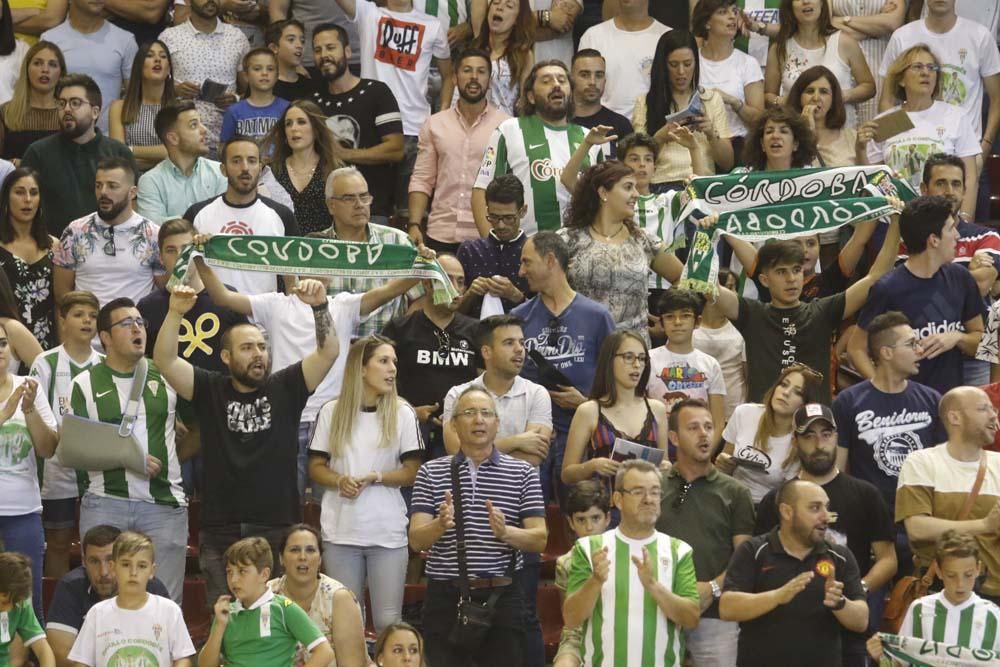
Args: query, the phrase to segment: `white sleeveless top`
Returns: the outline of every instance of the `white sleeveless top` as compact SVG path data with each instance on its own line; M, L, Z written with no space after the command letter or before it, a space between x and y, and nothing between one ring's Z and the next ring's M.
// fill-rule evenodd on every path
M786 43L786 57L782 72L780 95L786 96L794 83L802 72L814 66L822 65L828 68L838 80L842 90L850 89L856 85L849 66L839 55L839 43L841 32L836 31L827 38L826 46L814 49L806 49L800 46L793 35ZM853 104L846 104L847 121L845 127L855 128L857 124L857 112Z

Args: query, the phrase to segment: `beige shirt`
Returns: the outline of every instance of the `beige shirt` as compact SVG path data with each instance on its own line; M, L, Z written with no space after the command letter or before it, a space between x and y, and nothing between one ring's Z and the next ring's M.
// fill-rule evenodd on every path
M691 154L688 149L675 142L667 142L662 144L657 156L651 183L660 183L684 180L693 175L702 176L716 174L709 141L704 132L694 132L696 148L708 166L708 172L701 174L694 174ZM725 106L720 95L714 90L708 90L703 97L706 114L711 120L717 134L724 139L731 137ZM644 95L636 98L633 119L634 130L638 132L647 132L647 114L646 99Z
M846 127L841 129L835 140L827 144L818 144L818 153L823 165L827 167L837 167L852 166L856 164L855 142L857 133L855 129Z

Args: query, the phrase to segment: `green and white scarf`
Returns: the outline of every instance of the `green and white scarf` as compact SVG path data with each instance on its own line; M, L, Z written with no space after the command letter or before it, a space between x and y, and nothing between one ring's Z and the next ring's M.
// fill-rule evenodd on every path
M172 287L185 282L195 256L202 256L207 265L241 270L305 276L332 276L352 278L414 278L435 280L437 284L433 297L435 303L449 303L458 295L447 274L436 260L428 260L420 256L414 247L402 245L352 242L327 239L277 236L231 235L216 235L201 247L190 243L182 249L167 287Z
M934 641L884 633L879 633L883 649L883 657L880 663L881 667L891 667L893 659L907 665L918 667L1000 667L1000 654L986 649L973 649Z
M793 238L815 234L883 217L894 212L886 197L893 196L907 202L917 195L906 182L892 177L884 166L749 172L693 179L682 195L679 222L719 212L719 220L712 228L696 230L679 286L701 292L714 294L717 290L718 264L715 248L723 232L750 242Z
M561 216L557 192L559 176L556 170L552 168L549 141L546 135L546 125L536 113L518 118L518 124L520 128L529 165L530 190L533 201L533 212L539 231L552 231L561 227ZM565 130L571 157L585 138L585 129L573 123L569 123ZM589 155L580 169L590 166Z

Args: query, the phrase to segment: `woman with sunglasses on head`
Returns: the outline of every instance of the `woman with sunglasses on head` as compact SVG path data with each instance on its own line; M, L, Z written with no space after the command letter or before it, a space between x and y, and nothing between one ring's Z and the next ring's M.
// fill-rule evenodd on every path
M10 160L20 160L30 143L60 131L60 111L54 92L58 79L67 73L65 59L59 47L50 42L40 41L28 49L21 65L21 70L11 99L0 107L0 157Z
M650 372L648 349L644 339L631 331L619 330L606 337L599 353L589 400L578 407L572 420L567 440L561 475L562 482L569 485L585 479L600 478L610 491L619 463L610 458L617 438L621 438L641 445L666 451L668 447L667 409L661 401L651 401L646 398L645 391Z
M309 474L313 482L327 487L322 500L321 522L323 531L325 571L363 600L366 584L372 600L371 614L376 632L400 620L408 556L407 509L399 487L412 486L425 454L414 409L396 395L396 356L393 341L374 334L355 341L347 354L342 390L338 398L324 405L320 412L310 450Z
M172 71L172 59L168 48L163 42L156 40L141 45L134 59L124 98L111 102L109 109L109 136L129 146L141 170L146 171L167 158L167 152L155 131L155 119L162 106L176 99Z
M747 403L737 407L723 432L724 450L717 458L716 467L745 484L749 488L753 502L757 505L766 494L797 474L798 464L792 442L793 416L803 404L816 401L818 388L823 381L822 375L805 365L797 363L783 368L777 379L765 395L762 403Z
M57 240L48 234L42 212L37 171L23 166L11 173L0 188L0 266L8 279L19 314L43 349L51 349L60 343L54 317L55 306L52 276L52 251Z
M904 51L887 69L885 94L893 96L901 103L859 127L855 146L857 164L886 164L919 192L925 163L930 156L937 153L943 153L961 158L967 175L965 193L960 210L971 219L975 212L978 187L976 158L980 153L980 144L971 127L964 120L964 112L958 107L939 100L943 76L938 59L926 45L918 44ZM878 140L879 119L904 111L913 128L882 140Z

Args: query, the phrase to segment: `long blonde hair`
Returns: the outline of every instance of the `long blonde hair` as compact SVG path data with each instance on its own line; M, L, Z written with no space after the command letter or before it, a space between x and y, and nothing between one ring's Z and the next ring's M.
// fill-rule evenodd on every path
M377 349L385 344L395 348L394 341L379 335L370 335L357 340L350 347L345 365L343 382L340 395L335 401L330 430L329 451L332 459L342 458L351 440L354 420L363 407L364 391L364 382L362 378L362 369L374 355ZM376 405L376 417L379 424L379 447L388 447L395 437L397 429L398 411L400 401L394 385L390 391L378 397Z
M38 53L44 50L52 51L60 65L60 71L57 79L67 75L65 58L62 51L56 44L46 41L39 41L28 49L20 67L20 74L9 102L5 105L3 117L4 123L9 130L22 130L25 120L30 108L30 82L28 71L31 62Z
M773 404L773 397L776 390L790 375L797 373L803 377L802 398L804 403L816 402L818 391L823 381L823 375L804 364L796 363L783 368L780 372L776 380L763 397L764 411L759 420L753 443L754 448L768 454L769 449L768 441L772 434L776 422ZM797 460L797 452L795 447L791 447L788 454L782 464L782 468L787 468Z

